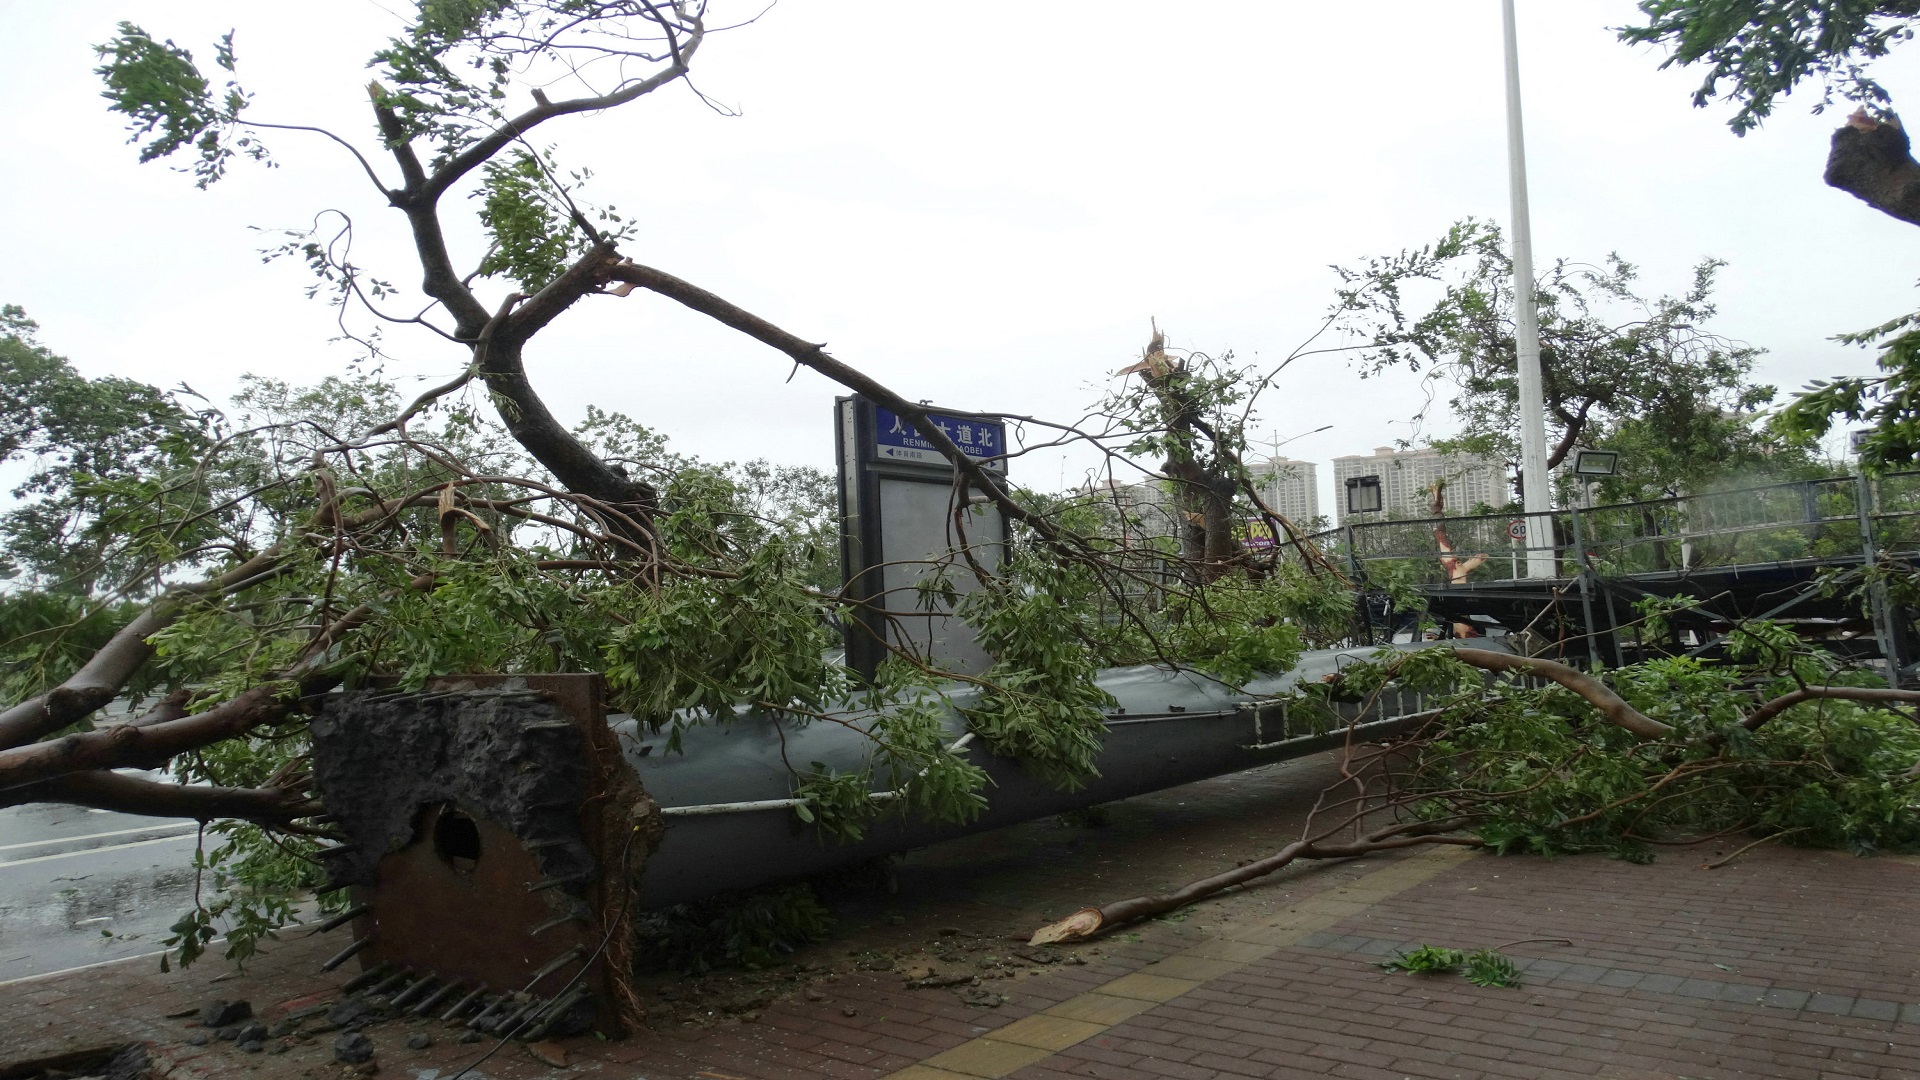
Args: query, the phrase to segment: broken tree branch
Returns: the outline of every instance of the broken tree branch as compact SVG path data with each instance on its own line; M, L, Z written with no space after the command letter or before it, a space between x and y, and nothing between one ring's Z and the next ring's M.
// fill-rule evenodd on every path
M113 700L154 653L147 640L172 624L192 603L209 600L269 581L282 572L287 563L288 545L280 542L228 570L197 582L171 588L123 627L74 674L58 686L0 712L0 751L20 747L86 718ZM349 516L341 525L347 532L372 525L391 516L403 503L386 501ZM336 511L329 500L321 506L315 520L329 520Z
M1444 834L1462 825L1461 821L1396 824L1348 842L1332 842L1319 838L1296 841L1272 855L1188 884L1173 892L1136 897L1095 908L1086 908L1034 932L1028 944L1037 945L1082 940L1122 924L1179 909L1226 889L1273 873L1297 861L1356 857L1375 852L1431 844L1445 844L1476 847L1483 843L1478 837Z
M154 653L147 639L172 624L192 601L217 597L239 585L262 582L281 565L283 549L277 545L231 569L203 581L171 589L124 626L76 672L57 687L0 712L0 748L20 746L82 720L113 700Z
M908 420L954 467L973 489L985 494L1007 518L1024 523L1053 548L1069 555L1080 555L1069 537L1040 516L1032 513L1012 498L1001 481L958 448L932 421L924 407L906 399L868 375L830 356L821 344L806 341L708 291L665 272L624 260L606 269L607 279L637 286L662 295L783 352L793 360L878 403Z
M283 827L297 819L321 813L321 805L298 790L280 787L247 788L213 787L162 783L105 771L91 771L25 785L0 792L0 807L36 802L54 802L147 816L180 818L204 821L227 818Z
M210 709L178 718L116 726L0 750L0 791L85 771L129 767L158 767L174 756L250 732L285 718L305 699L333 688L341 679L328 654L334 645L372 619L376 606L363 603L339 617L309 643L303 657L277 677L265 681ZM415 578L408 587L423 591L432 588L436 578L425 575Z
M1836 686L1803 687L1782 695L1763 704L1741 722L1741 726L1749 730L1756 729L1794 705L1813 699L1848 700L1880 705L1920 703L1920 691Z
M1671 728L1642 714L1598 679L1563 664L1548 660L1478 649L1458 648L1452 651L1459 660L1484 670L1533 676L1550 680L1580 696L1602 714L1608 721L1644 738L1661 738L1671 733Z
M1848 192L1878 210L1910 224L1920 224L1920 164L1911 155L1909 141L1897 116L1890 114L1876 120L1861 107L1833 134L1823 180L1830 186Z

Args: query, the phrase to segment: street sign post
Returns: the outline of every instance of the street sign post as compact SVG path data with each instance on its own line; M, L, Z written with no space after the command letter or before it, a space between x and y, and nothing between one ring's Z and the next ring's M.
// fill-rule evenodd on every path
M956 469L909 420L865 398L856 396L836 400L836 440L839 462L842 569L846 595L861 605L843 624L848 665L870 680L891 647L906 648L936 666L966 675L983 671L991 662L968 626L922 584L941 573L955 593L963 595L979 587L966 556L991 572L1003 563L1009 540L1008 525L998 510L956 479ZM1006 423L996 417L929 409L929 420L983 470L1006 475Z

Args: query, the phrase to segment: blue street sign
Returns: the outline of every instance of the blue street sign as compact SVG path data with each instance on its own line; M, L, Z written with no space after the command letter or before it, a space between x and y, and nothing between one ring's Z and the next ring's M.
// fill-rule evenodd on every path
M994 420L929 413L929 419L969 457L996 471L1005 471L1006 436L1004 423ZM905 419L886 408L875 405L875 456L878 461L949 466L947 459Z

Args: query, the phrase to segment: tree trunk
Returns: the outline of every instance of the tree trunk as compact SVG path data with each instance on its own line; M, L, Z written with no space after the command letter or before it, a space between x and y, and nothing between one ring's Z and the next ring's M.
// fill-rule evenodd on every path
M1233 501L1237 486L1231 478L1218 474L1208 477L1203 496L1206 533L1205 574L1207 580L1212 580L1225 573L1227 567L1241 552L1241 544L1234 534Z
M1911 155L1909 141L1897 117L1890 114L1883 119L1872 118L1861 108L1833 135L1824 177L1827 184L1856 196L1878 210L1910 224L1920 224L1920 166Z
M1671 561L1664 541L1659 539L1660 527L1656 514L1651 508L1643 508L1641 512L1643 529L1642 535L1653 539L1650 548L1654 569L1663 571L1671 569Z

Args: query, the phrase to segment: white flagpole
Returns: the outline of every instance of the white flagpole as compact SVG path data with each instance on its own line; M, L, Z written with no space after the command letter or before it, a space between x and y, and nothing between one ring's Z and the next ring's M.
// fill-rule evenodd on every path
M1533 288L1534 282L1520 89L1514 0L1502 0L1511 208L1510 233L1514 282L1522 484L1527 522L1528 578L1552 578L1557 576L1550 511L1551 499L1547 470L1544 407L1537 324Z

